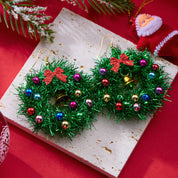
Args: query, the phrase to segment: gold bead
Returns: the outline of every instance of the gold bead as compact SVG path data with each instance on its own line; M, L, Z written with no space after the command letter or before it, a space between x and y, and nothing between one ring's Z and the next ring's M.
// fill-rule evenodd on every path
M132 98L135 102L138 101L138 95L134 94L133 96L132 94Z
M126 86L127 85L130 83L135 81L134 80L130 80L132 79L128 76L124 76L124 80Z
M76 90L75 93L76 96L79 97L81 96L82 92L80 90Z
M108 102L110 99L110 95L109 94L105 94L103 98L104 98L105 102Z
M63 121L62 124L63 129L68 129L69 127L69 122L67 121Z

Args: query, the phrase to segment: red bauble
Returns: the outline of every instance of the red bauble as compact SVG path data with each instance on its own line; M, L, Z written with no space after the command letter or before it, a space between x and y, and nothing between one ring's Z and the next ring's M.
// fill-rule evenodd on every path
M152 68L154 71L159 70L159 65L158 64L154 64L153 63Z
M28 114L30 115L34 115L35 113L35 109L32 107L31 107L27 109Z
M107 79L103 79L102 82L103 87L104 86L108 86L109 84L109 80Z
M123 104L119 102L117 102L115 106L116 110L122 110L123 108Z
M8 151L10 138L9 129L7 123L4 118L1 112L0 113L0 164L2 163L5 158L6 155Z

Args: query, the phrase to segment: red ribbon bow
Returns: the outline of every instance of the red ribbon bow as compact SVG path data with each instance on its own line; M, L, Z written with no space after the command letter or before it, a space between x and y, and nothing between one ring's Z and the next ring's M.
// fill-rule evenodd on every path
M120 59L114 58L116 57L111 57L110 62L111 65L113 65L112 69L110 69L116 73L118 72L120 65L120 63L124 63L125 65L134 66L134 61L132 60L127 60L130 58L128 56L123 53L120 55Z
M63 82L67 82L67 80L66 80L68 76L61 74L65 71L61 68L59 67L56 67L54 72L50 71L52 70L47 69L45 70L44 75L46 77L43 81L47 84L46 85L50 84L53 79L53 76L55 76L60 80Z

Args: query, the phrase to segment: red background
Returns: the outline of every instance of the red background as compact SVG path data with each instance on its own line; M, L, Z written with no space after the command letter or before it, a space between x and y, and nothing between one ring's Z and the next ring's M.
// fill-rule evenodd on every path
M159 177L164 178L171 178L178 177L178 114L177 110L178 102L178 75L173 83L173 90L169 91L172 102L165 102L165 106L161 110L161 112L157 112L141 138L126 164L119 177L122 178L138 178L142 177L147 178L155 178ZM105 177L104 175L65 154L64 153L33 137L10 124L9 123L11 137L10 148L6 158L2 165L0 167L0 177L5 178L32 178L40 178L75 177L82 178L101 177ZM0 97L2 97L4 93L38 43L37 41L33 41L23 37L9 29L6 29L4 23L0 23ZM73 7L64 2L60 2L59 0L50 0L50 4L48 0L44 0L37 3L41 5L48 7L47 13L55 18L58 14L62 7L66 7L86 18L127 39L135 43L138 43L128 33L129 24L127 15L108 16L104 15L100 15L91 9L88 14L77 7ZM157 0L144 7L141 12L144 12L162 17L165 23L178 30L178 11L177 13L178 3L176 0ZM142 0L134 0L137 8L141 5ZM174 64L178 65L178 61L172 60Z

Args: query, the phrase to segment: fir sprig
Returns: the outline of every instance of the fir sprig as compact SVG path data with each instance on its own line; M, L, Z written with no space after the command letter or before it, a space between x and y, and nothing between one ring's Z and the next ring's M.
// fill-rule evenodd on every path
M89 0L87 1L90 6L99 13L108 14L125 13L134 9L134 3L130 0ZM73 0L67 1L69 0L62 0L67 2L73 4L71 5L76 5L88 12L87 4L83 1L85 0Z
M37 40L39 36L39 38L48 39L53 42L53 35L54 31L51 28L52 24L47 24L46 21L48 21L51 17L44 14L44 12L46 9L46 7L37 6L33 4L32 4L31 0L12 0L14 1L8 0L0 0L0 3L3 7L3 14L4 15L0 14L0 19L2 19L2 15L7 28L11 27L13 31L16 30L19 34L20 32L20 28L25 38L28 34L31 39L35 38ZM10 25L8 22L8 17L10 21ZM27 32L26 31L27 28Z

